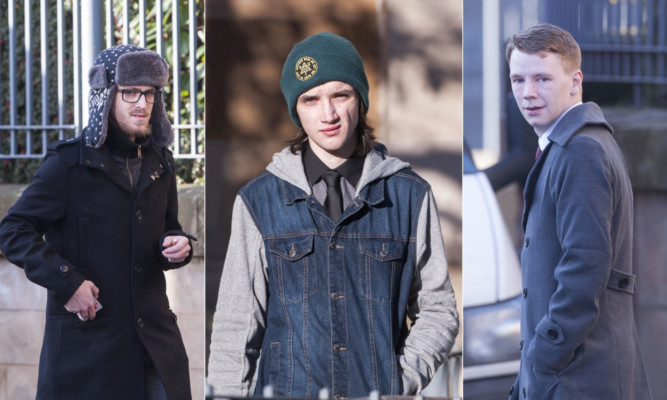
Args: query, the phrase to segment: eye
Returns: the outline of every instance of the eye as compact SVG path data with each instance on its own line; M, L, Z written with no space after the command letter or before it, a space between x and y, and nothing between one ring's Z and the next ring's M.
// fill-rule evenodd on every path
M512 79L511 80L512 84L514 84L523 83L523 79L519 78L514 78Z

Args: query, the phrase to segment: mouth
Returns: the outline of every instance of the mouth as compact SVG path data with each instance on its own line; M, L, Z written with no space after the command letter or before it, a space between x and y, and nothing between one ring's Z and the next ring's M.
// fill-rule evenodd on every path
M328 136L332 136L336 134L340 131L341 126L342 125L338 124L337 125L321 129L320 130L321 133Z
M526 106L528 107L523 107L523 108L528 115L534 115L538 113L543 109L544 109L544 106Z

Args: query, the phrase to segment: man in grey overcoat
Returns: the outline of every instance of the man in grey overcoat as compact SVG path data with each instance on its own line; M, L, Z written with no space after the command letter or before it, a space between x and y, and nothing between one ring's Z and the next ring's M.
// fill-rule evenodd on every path
M182 231L178 218L178 201L173 157L167 147L174 138L161 96L161 90L168 82L168 65L160 55L137 46L123 45L101 51L90 70L89 123L79 137L51 144L44 160L30 185L0 224L0 247L7 259L24 269L28 279L48 290L45 318L45 331L40 360L37 394L37 400L80 399L113 400L191 399L188 360L175 315L170 308L163 271L185 266L192 257L190 236Z
M513 94L523 115L539 137L536 161L527 179L524 192L525 204L522 225L525 236L521 257L523 290L521 325L521 367L516 381L510 392L510 399L602 399L607 400L650 399L651 395L644 368L633 313L633 299L637 286L632 270L632 191L622 153L612 136L613 129L605 120L600 108L595 103L582 103L581 52L573 37L561 28L548 24L540 24L513 36L509 41L506 52Z

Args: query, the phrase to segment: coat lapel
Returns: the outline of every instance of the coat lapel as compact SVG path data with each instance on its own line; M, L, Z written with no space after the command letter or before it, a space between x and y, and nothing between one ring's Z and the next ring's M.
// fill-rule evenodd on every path
M553 145L554 144L549 144L536 161L527 178L524 190L524 210L522 216L522 230L525 234L528 213L533 201L536 186L538 178L544 166L549 153Z

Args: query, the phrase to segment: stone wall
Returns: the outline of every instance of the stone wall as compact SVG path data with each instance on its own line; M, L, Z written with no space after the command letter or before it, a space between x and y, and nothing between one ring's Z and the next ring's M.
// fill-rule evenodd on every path
M45 314L46 294L45 289L29 281L25 276L23 270L13 265L0 254L0 400L30 399L35 398L39 357L43 335ZM204 399L204 289L204 224L205 220L204 197L204 187L199 185L186 185L179 188L179 218L184 230L199 238L194 247L194 258L190 265L178 270L166 272L168 292L172 308L179 318L179 325L189 357L193 399ZM25 185L0 185L0 215L4 216L9 207L17 200Z

